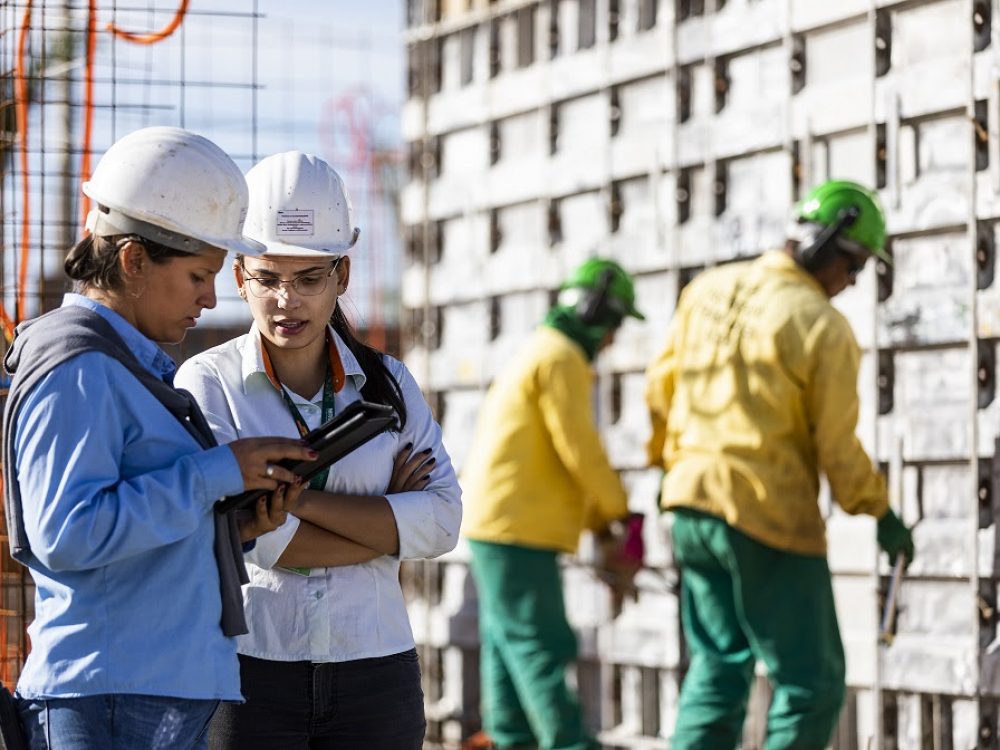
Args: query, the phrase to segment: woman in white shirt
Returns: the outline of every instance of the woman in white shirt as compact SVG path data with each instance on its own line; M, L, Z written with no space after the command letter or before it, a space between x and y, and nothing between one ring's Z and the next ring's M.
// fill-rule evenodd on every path
M402 363L359 342L337 301L350 282L350 259L345 253L358 241L352 209L341 178L323 161L296 151L267 157L247 174L251 203L244 232L268 247L262 258L239 257L234 268L240 294L249 304L254 321L249 333L188 360L178 373L177 384L193 392L220 443L255 435L302 435L361 398L393 407L398 424L338 462L303 491L285 525L259 538L248 558L251 582L243 591L250 632L239 639L243 704L224 704L212 724L209 743L213 749L420 750L426 726L416 649L398 579L400 559L434 558L455 548L461 519L460 489L438 427L413 377Z

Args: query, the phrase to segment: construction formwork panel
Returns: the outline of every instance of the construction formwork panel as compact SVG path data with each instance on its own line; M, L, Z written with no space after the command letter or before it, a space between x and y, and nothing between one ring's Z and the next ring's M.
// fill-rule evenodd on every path
M1000 198L1000 14L996 0L845 0L834 4L802 0L502 0L410 26L406 36L412 52L439 38L462 49L444 55L441 87L421 76L430 69L413 53L411 69L420 83L404 107L404 136L425 159L404 190L403 220L417 231L444 222L444 248L415 253L404 282L404 297L425 323L407 356L444 415L445 438L461 468L483 392L552 300L560 279L579 261L597 253L613 256L636 275L638 302L649 319L626 324L597 364L596 413L607 449L625 479L633 509L648 513L646 539L651 571L640 575L641 595L617 608L590 572L587 542L566 563L565 592L581 641L580 685L590 721L607 749L667 747L686 658L679 627L676 575L670 554L669 519L655 514L659 475L644 468L648 418L643 407L644 367L663 344L679 291L698 271L782 244L791 205L810 185L831 178L854 179L878 188L887 214L893 265L874 264L835 303L850 320L863 349L858 437L889 477L892 503L915 531L918 555L901 590L895 637L887 648L876 641L890 573L877 550L872 519L845 515L824 488L820 502L828 519L829 557L848 660L849 695L833 745L837 748L996 748L1000 691L997 524L1000 475L995 459L1000 413L996 390L1000 334L1000 283L995 279ZM743 747L760 747L769 696L763 674L753 700ZM475 591L468 588L461 621L468 660L453 678L471 680L475 638ZM455 706L451 736L474 728L477 706ZM443 565L464 565L461 550ZM436 320L460 331L435 331Z

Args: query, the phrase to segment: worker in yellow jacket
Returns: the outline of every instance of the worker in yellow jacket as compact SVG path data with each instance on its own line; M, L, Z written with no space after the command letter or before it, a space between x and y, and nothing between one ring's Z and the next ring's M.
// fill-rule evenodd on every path
M820 470L827 476L833 498L848 513L878 517L878 543L893 559L902 552L909 563L915 553L910 532L888 506L886 485L857 438L859 347L848 322L829 300L853 283L871 255L886 261L884 216L875 195L855 182L830 181L812 190L801 202L784 251L770 251L756 260L722 266L697 276L682 293L664 352L647 368L647 399L653 426L649 460L666 470L661 505L673 512L673 550L681 571L683 628L690 651L690 665L682 689L671 750L732 750L738 745L756 660L764 662L775 691L767 724L767 749L823 750L832 736L845 694L845 662L826 557L825 525L817 502Z
M643 318L636 308L632 279L616 262L593 258L577 269L563 285L556 304L526 344L491 385L480 412L476 434L461 477L464 511L462 531L472 551L471 569L478 589L480 612L482 704L485 730L497 749L537 747L543 750L591 750L598 745L585 728L579 700L565 682L565 667L576 658L576 638L566 618L557 554L575 551L582 528L599 531L628 514L626 493L602 446L592 413L593 358L609 343L626 317Z

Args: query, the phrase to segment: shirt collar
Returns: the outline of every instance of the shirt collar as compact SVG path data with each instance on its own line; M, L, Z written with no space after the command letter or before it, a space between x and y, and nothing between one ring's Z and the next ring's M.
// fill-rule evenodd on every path
M101 315L122 339L135 358L148 370L168 383L172 383L173 377L177 369L176 363L154 342L145 336L133 325L120 315L105 305L86 296L74 293L66 293L62 303L62 307L77 306L89 309Z
M263 359L261 337L258 327L253 323L249 332L247 345L243 347L242 355L241 374L244 385L244 393L247 393L247 384L252 377L263 377L267 380L267 375ZM366 381L364 373L357 359L343 340L329 324L328 329L334 341L344 369L345 377L352 382L356 390L360 391Z

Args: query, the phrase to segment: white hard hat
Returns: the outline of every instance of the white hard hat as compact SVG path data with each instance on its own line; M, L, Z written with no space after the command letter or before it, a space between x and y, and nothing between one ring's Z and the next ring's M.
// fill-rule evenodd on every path
M175 127L150 127L130 133L113 144L100 160L89 182L83 184L82 191L99 205L88 213L87 228L97 236L134 233L172 248L193 253L202 253L208 248L218 248L230 252L258 256L265 250L259 243L243 236L243 226L248 204L248 192L242 173L230 157L218 146L202 136Z
M354 224L353 209L342 179L324 160L293 150L267 157L251 169L245 176L251 198L246 223L246 235L265 245L267 256L340 256L356 244L360 231Z

